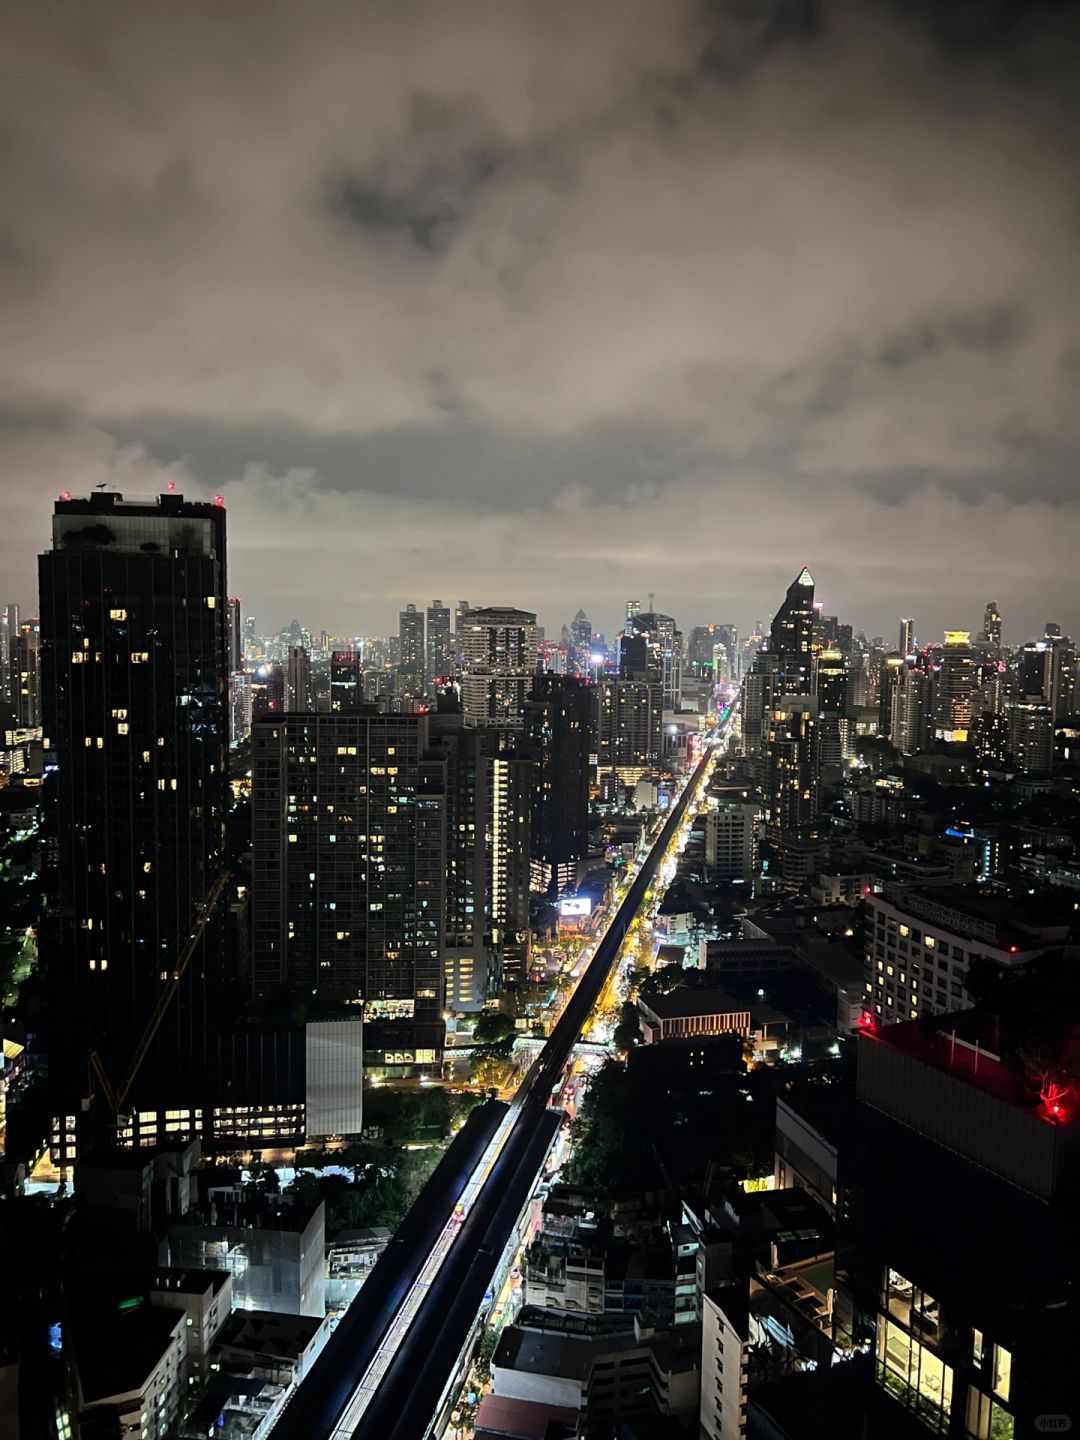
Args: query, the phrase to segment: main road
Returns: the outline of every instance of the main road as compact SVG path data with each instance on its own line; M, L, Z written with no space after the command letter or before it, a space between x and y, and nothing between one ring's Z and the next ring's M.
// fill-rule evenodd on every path
M442 1410L499 1261L534 1188L562 1116L550 1108L574 1048L618 958L624 940L689 809L702 794L712 769L715 741L724 738L731 710L722 717L718 734L689 777L608 924L561 1015L509 1106L489 1102L454 1142L360 1292L284 1410L273 1433L280 1440L425 1440Z

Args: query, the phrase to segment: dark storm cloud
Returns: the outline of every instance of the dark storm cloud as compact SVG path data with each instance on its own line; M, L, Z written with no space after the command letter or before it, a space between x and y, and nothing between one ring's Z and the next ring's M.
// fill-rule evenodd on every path
M537 605L553 626L582 605L610 629L625 598L652 590L685 621L767 615L792 573L808 560L827 604L874 631L914 612L925 629L973 624L990 592L1005 607L1014 636L1052 614L1078 625L1072 569L1080 540L1076 123L1076 26L1067 5L826 3L797 0L436 0L140 4L28 0L11 7L0 65L0 307L0 468L7 498L0 564L12 597L28 602L52 493L102 482L143 491L168 478L192 492L229 494L234 586L270 624L298 615L331 629L389 629L402 602L437 595Z

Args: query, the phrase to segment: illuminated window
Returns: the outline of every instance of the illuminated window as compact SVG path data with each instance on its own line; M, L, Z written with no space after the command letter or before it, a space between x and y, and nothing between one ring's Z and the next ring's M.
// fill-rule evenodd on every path
M968 1386L966 1417L966 1433L973 1440L1013 1440L1015 1430L1014 1417L989 1396L983 1393L974 1386Z
M123 608L112 608L109 613L109 619L116 621L125 621L128 617L128 612Z
M899 932L902 937L908 937L910 933L910 928L905 924L900 924L899 928Z
M206 602L207 608L213 609L216 608L216 596L211 595L206 597Z
M73 664L83 664L86 660L86 656L84 652L80 651L74 651L71 658Z
M125 722L119 722L117 726L117 734L126 735L129 733L129 725Z
M1001 1400L1009 1400L1011 1381L1011 1353L1000 1345L993 1345L993 1391Z
M932 949L936 947L936 941L935 937L926 934L924 941L926 947Z

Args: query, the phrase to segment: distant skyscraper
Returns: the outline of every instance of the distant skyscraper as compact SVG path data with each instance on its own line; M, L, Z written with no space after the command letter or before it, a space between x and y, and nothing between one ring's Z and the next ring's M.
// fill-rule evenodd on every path
M439 600L434 600L427 610L426 616L427 628L426 655L427 687L432 690L437 679L451 677L454 673L454 647L451 610Z
M776 702L769 713L767 750L768 766L765 793L765 826L768 837L775 843L804 838L811 829L818 812L818 775L819 765L817 727L818 723L817 700L804 696L785 696Z
M577 675L589 675L592 648L593 630L591 622L583 610L579 609L570 625L569 632L570 671Z
M9 687L17 724L21 727L36 728L41 725L41 687L39 667L40 647L40 623L36 618L21 623L12 651L9 674Z
M406 1074L438 1065L443 1043L443 911L445 876L444 764L427 758L427 716L345 712L286 716L253 725L253 941L255 993L264 995L284 983L334 1001L364 1001L366 1070Z
M851 758L853 751L851 736L852 724L849 718L847 666L843 654L837 649L824 649L819 653L817 679L819 712L818 723L818 756L820 766L838 767Z
M465 630L468 616L471 610L470 602L463 599L458 601L454 611L454 637L455 675L460 673L464 660Z
M915 647L914 618L904 618L900 620L898 647L898 652L905 658L915 653Z
M531 853L535 888L557 895L575 881L578 863L588 854L589 757L594 747L593 737L596 696L595 688L581 679L552 675L538 675L525 708L525 742L531 762Z
M241 600L231 596L228 600L228 619L229 673L234 674L242 669L244 664L242 634Z
M595 688L597 697L597 738L598 776L602 789L631 786L658 767L661 755L663 712L662 689L650 681L620 680L602 680Z
M468 612L464 630L464 659L461 693L464 711L474 723L517 726L522 723L526 698L531 688L536 668L538 639L535 614L510 607L486 607Z
M769 644L770 651L780 657L780 691L786 695L812 695L814 686L812 642L814 631L814 580L805 567L788 588L784 602L772 621Z
M334 650L331 655L330 674L330 710L334 713L348 712L358 710L364 701L362 682L363 667L359 653L354 649Z
M1041 697L1048 703L1055 719L1060 719L1072 711L1075 701L1076 679L1076 653L1070 639L1060 634L1060 626L1048 622L1045 639L1025 643L1015 655L1016 692L1024 698Z
M625 606L625 620L628 626L631 620L640 613L641 608L641 604L640 600L627 600Z
M988 643L996 649L1000 649L1002 637L1002 618L994 601L989 601L985 607L983 633Z
M290 646L286 663L286 685L285 708L292 713L309 712L312 708L312 687L311 664L308 652L303 646Z
M400 680L399 693L409 696L423 695L425 688L425 650L424 613L417 610L415 604L409 604L400 614L399 642L400 646L398 669Z
M251 712L253 721L265 717L280 716L287 709L287 696L286 673L284 667L276 662L268 662L258 665L251 674Z
M18 604L8 603L0 613L0 699L13 707L13 693L12 674L14 662L13 652L20 625L20 614Z
M179 494L132 502L113 492L97 492L88 499L61 499L54 508L52 550L39 557L45 745L56 771L48 780L47 915L42 934L42 958L47 977L50 1077L60 1115L69 1115L87 1086L87 1051L96 1048L114 1081L124 1073L203 901L221 872L228 772L226 528L223 505L185 502ZM131 1093L134 1106L199 1102L206 1029L222 974L221 953L213 950L211 930L191 963Z
M682 636L672 617L654 612L638 612L627 623L627 636L636 636L644 640L646 649L646 675L650 682L661 686L664 709L674 710L679 708L681 696Z
M900 652L884 655L880 666L878 684L878 733L883 736L892 736L894 727L897 697L905 668L905 658Z

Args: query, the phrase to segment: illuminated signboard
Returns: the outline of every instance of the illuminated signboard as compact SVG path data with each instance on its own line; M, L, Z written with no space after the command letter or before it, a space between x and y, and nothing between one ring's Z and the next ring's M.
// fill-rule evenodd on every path
M576 896L562 899L559 903L559 913L564 917L588 917L591 913L593 901L588 897Z

